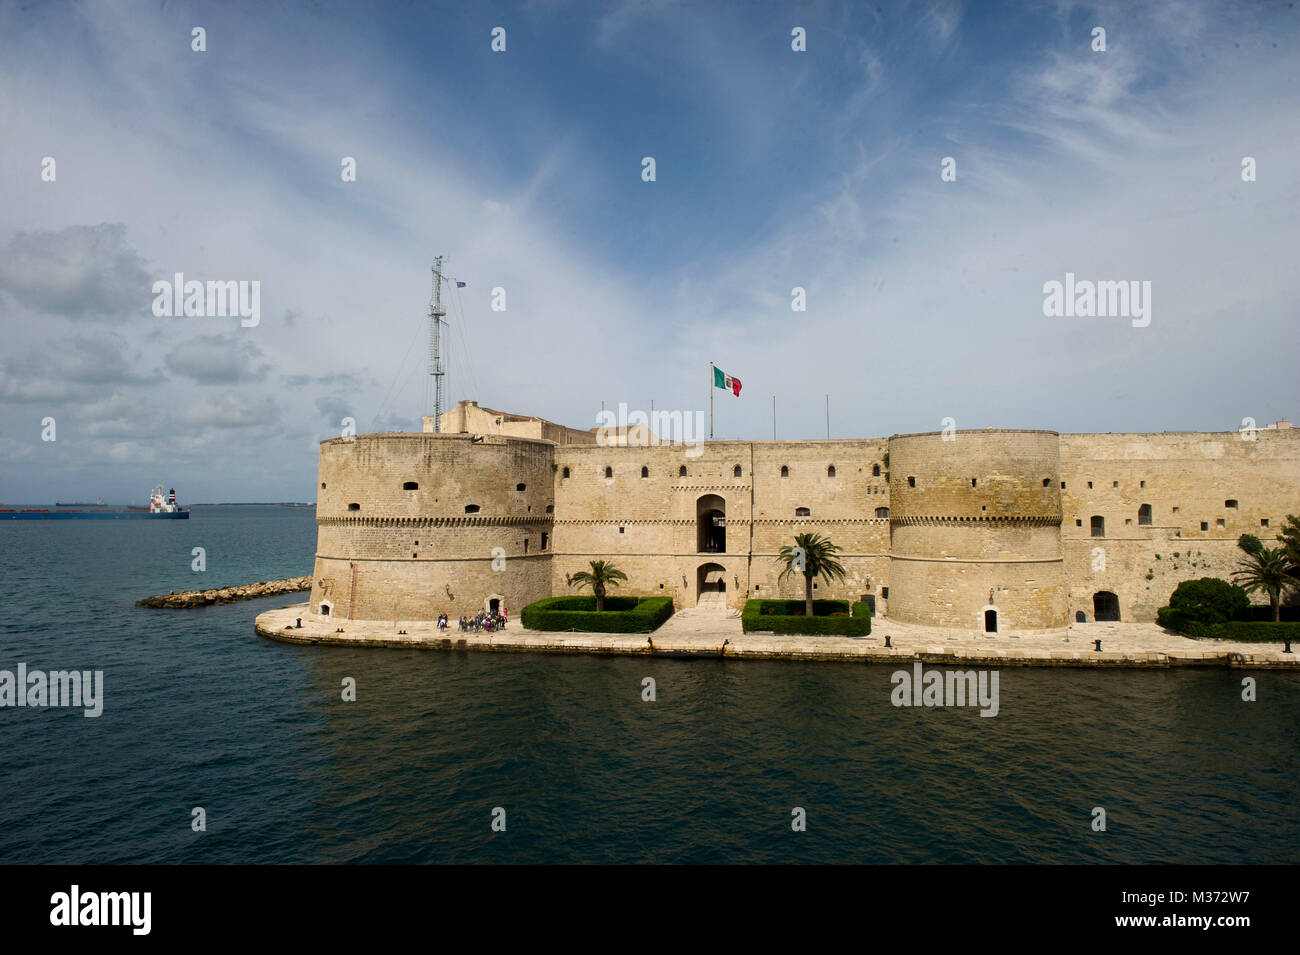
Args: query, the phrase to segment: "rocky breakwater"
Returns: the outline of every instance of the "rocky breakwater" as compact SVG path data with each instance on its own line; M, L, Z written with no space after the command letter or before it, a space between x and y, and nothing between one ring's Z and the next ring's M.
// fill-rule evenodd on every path
M279 580L258 582L239 586L188 591L148 597L136 602L137 606L160 608L185 608L230 602L311 590L312 576L304 576Z

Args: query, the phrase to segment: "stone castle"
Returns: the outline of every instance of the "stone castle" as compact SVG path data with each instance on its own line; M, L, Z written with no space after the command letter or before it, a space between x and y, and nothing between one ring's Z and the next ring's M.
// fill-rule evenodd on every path
M1300 512L1300 433L1285 422L1244 433L1065 434L1039 430L949 431L852 440L708 441L700 445L656 444L647 429L622 429L612 441L534 417L501 413L464 400L437 420L424 418L424 433L381 433L327 440L321 444L312 612L348 620L427 620L505 606L512 614L542 597L573 593L566 578L596 559L610 560L630 577L617 594L671 595L680 610L702 599L739 609L747 598L803 597L802 576L779 581L778 551L799 533L819 532L839 546L848 578L838 584L818 580L816 597L869 600L878 616L957 630L1010 633L1060 627L1076 621L1151 621L1179 581L1204 576L1230 577L1240 559L1238 535L1252 532L1270 545L1287 514Z

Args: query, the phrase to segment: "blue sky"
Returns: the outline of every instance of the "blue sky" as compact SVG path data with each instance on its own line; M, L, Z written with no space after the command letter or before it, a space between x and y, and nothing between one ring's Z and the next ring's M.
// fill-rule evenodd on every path
M354 416L361 431L415 429L424 406L423 355L431 257L467 283L452 302L450 396L591 428L601 405L706 410L709 360L744 380L740 399L717 393L718 437L769 439L775 394L780 438L822 437L827 392L833 437L868 437L940 428L1039 427L1065 431L1223 430L1295 416L1300 174L1299 14L1292 3L636 3L211 5L167 3L0 5L0 501L94 496L133 501L161 480L190 500L312 499L318 442ZM157 319L151 311L153 280L186 277L262 282L262 324L242 329L237 319ZM1152 324L1138 329L1122 318L1045 318L1042 285L1071 271L1082 278L1152 282ZM341 157L357 158L357 182L340 181ZM40 441L43 417L57 419L58 441ZM657 181L641 181L641 157L656 158ZM807 52L791 51L791 28L807 30ZM793 287L807 289L807 312L790 310ZM191 51L192 27L207 30L207 52ZM957 160L956 182L939 179L944 156ZM39 177L44 156L57 159L56 182ZM1244 156L1257 160L1257 181L1241 181ZM506 52L489 48L496 26L506 28ZM507 310L489 308L495 287L506 289ZM1106 52L1090 49L1096 26L1106 29Z

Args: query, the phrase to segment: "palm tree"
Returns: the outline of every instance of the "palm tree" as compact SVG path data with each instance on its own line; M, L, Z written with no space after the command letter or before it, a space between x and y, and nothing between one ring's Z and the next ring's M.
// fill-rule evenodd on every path
M590 561L590 571L580 571L573 574L568 580L569 586L576 586L580 588L589 584L592 588L595 597L597 613L603 611L607 585L618 586L620 581L628 581L627 575L607 561Z
M1300 582L1293 576L1294 568L1285 547L1267 548L1255 535L1242 535L1238 542L1240 547L1246 555L1239 564L1240 569L1233 574L1234 582L1250 593L1261 590L1268 594L1274 623L1280 621L1280 598L1283 590Z
M1300 518L1292 514L1288 514L1283 526L1277 533L1277 540L1279 545L1285 548L1288 559L1292 565L1291 573L1295 576L1300 576Z
M794 546L787 545L782 547L777 558L786 565L779 577L778 581L793 573L803 573L805 577L805 612L808 617L813 616L813 580L823 576L827 581L842 580L846 577L846 570L835 556L841 548L817 533L796 534Z

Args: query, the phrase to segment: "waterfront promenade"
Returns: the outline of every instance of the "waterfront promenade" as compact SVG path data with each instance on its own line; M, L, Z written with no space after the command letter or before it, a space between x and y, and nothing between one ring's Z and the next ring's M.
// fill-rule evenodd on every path
M1150 667L1189 666L1300 667L1300 652L1284 653L1282 645L1189 639L1169 632L1152 623L1107 623L1075 624L1063 629L1021 634L955 633L877 618L867 637L793 636L742 632L740 617L699 608L679 611L654 634L555 633L523 629L516 621L500 633L460 633L453 627L441 632L429 621L358 621L315 617L304 603L259 614L254 627L260 636L286 643L419 649L646 655L691 658L826 660L896 663L915 661L981 666ZM1100 652L1095 649L1095 640L1102 640ZM884 646L888 634L891 646Z

